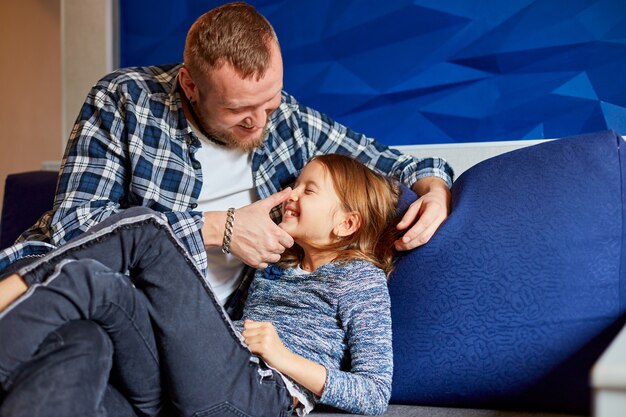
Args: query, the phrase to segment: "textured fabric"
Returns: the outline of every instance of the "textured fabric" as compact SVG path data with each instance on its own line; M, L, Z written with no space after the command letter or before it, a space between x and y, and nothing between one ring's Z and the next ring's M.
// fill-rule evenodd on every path
M558 140L519 150L484 161L464 173L453 186L453 212L429 244L400 258L390 281L394 342L395 367L392 402L461 407L513 407L588 414L590 407L589 371L592 365L623 325L626 311L626 271L624 264L624 141L612 131Z
M508 411L496 410L457 408L419 406L397 405L391 404L385 413L381 417L574 417L574 415L568 414L557 414L541 412ZM320 411L317 410L310 414L313 417L345 417L358 416L354 414L347 414L330 410ZM583 415L575 415L581 417Z
M194 210L202 185L201 164L193 157L200 143L187 124L177 87L177 75L180 65L121 69L106 76L90 91L71 134L63 161L54 210L48 213L31 229L21 236L20 243L0 254L0 271L23 255L34 251L24 240L44 241L54 245L62 244L120 209L132 206L144 206L166 214L173 230L185 246L201 270L207 270L207 261L200 231L203 220L201 213ZM337 123L312 109L300 104L292 97L283 92L281 105L273 114L269 123L269 137L253 154L253 170L255 185L259 197L264 198L293 182L310 157L323 153L339 153L352 155L376 171L393 176L410 185L422 177L437 176L451 183L452 171L444 161L439 159L417 159L386 147ZM50 249L40 244L35 251ZM274 210L273 217L278 217L278 210Z
M356 260L345 264L333 263L324 265L309 274L297 274L294 269L284 269L273 265L255 275L244 311L243 319L272 322L285 346L293 352L322 365L327 369L327 378L320 402L351 412L363 414L382 414L386 408L390 395L393 364L391 341L391 326L386 275L382 270L365 261ZM241 329L243 323L239 321L234 323Z

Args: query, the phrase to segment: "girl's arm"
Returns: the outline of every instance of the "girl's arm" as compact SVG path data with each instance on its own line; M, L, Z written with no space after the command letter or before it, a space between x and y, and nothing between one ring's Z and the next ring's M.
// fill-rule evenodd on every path
M349 372L336 369L328 369L326 382L320 402L356 414L384 414L391 395L391 387L393 368L393 360L390 303L385 274L379 269L361 262L353 262L346 267L345 274L349 278L344 280L342 293L338 301L338 315L344 328L351 361Z
M288 376L296 382L309 390L319 397L322 396L326 379L326 368L319 364L294 353L285 347L271 322L256 322L249 320L244 320L244 326L243 337L251 352L260 356L269 365L283 374Z
M342 283L339 297L338 314L344 328L351 359L350 370L327 369L323 366L295 354L284 346L272 324L264 322L245 321L243 335L246 343L252 352L262 357L268 364L320 397L320 402L355 414L384 414L391 394L391 384L393 368L390 303L386 279L382 270L364 262L354 262L342 272L346 278Z

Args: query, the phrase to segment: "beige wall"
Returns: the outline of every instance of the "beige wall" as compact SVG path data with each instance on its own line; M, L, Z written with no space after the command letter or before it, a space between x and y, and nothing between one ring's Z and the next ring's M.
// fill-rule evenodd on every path
M63 147L68 137L75 120L90 88L103 76L117 66L116 23L116 12L117 0L60 0L61 6L61 59L62 119L62 141Z
M9 173L43 169L57 169L72 125L90 88L97 80L115 67L116 55L116 38L115 28L117 0L22 0L18 1L0 1L0 147L0 210L4 191L4 180Z
M52 0L21 0L19 1L0 1L0 184L0 203L4 192L4 179L9 173L41 169L42 161L59 159L62 155L61 140L61 97L60 2Z

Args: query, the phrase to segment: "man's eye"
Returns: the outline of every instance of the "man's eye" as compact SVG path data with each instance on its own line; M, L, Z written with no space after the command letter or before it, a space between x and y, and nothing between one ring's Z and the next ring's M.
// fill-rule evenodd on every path
M241 108L230 108L228 109L227 109L230 113L235 114L239 114L243 112L245 110Z

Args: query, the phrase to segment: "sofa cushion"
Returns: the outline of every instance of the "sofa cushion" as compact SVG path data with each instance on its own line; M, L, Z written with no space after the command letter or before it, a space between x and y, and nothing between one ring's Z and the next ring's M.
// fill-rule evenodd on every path
M6 179L0 224L0 250L12 245L19 235L25 231L37 221L41 215L52 208L58 172L50 171L33 171L8 175Z
M538 409L583 414L590 411L589 371L592 365L623 324L626 308L626 281L624 211L626 145L616 133L608 131L547 142L491 158L469 169L454 184L452 190L453 212L428 244L400 257L390 281L394 342L394 373L392 402L458 407Z

